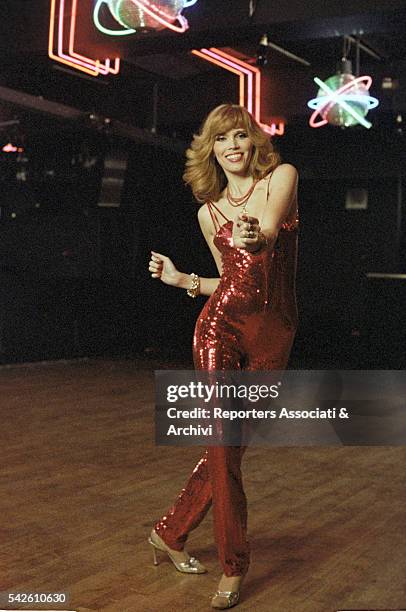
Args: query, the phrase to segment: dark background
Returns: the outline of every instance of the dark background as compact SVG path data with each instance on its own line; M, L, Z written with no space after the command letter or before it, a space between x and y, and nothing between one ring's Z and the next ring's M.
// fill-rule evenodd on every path
M150 248L169 255L181 270L209 276L217 273L196 221L197 206L182 180L185 147L209 110L219 103L237 100L237 82L234 76L190 55L189 49L207 46L229 47L254 64L259 38L265 31L272 41L311 62L309 68L273 51L263 69L264 89L263 109L266 116L283 115L287 121L285 135L273 139L284 160L294 164L299 170L300 246L297 288L300 314L300 326L292 354L292 368L405 368L406 245L405 232L405 46L406 7L404 2L312 3L310 10L301 3L259 3L252 19L248 17L248 2L236 0L221 3L201 0L187 12L191 28L186 35L152 34L114 44L89 34L89 45L97 51L108 43L125 58L120 76L88 78L73 70L63 69L47 58L48 1L16 1L2 4L0 102L0 148L9 141L24 148L24 153L0 153L0 363L96 355L140 355L190 361L194 321L205 299L190 300L186 293L151 280L147 269ZM326 78L333 73L342 51L343 35L356 35L380 57L376 59L361 51L361 73L373 76L372 92L382 103L368 115L373 127L311 129L306 101L317 94L313 76ZM99 206L113 171L105 168L106 159L125 160L114 207ZM349 210L344 207L348 189L367 189L367 210ZM383 78L392 78L394 89L382 89ZM152 111L155 94L158 114Z

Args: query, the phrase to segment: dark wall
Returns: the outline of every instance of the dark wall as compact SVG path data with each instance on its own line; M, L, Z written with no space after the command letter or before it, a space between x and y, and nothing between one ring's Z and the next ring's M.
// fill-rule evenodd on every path
M180 270L214 277L216 271L196 220L197 206L181 179L184 161L181 154L149 146L126 143L128 154L127 173L119 208L103 209L97 206L98 196L96 186L76 190L70 198L52 200L52 186L43 190L29 184L17 187L26 195L17 198L9 163L2 202L0 224L0 281L0 361L5 362L67 357L80 355L131 354L146 350L169 356L177 355L190 360L193 326L206 298L190 299L185 292L166 286L150 277L147 267L151 249L171 257ZM304 367L400 367L404 360L404 350L395 348L404 342L404 324L395 324L395 319L405 313L403 286L391 285L387 292L384 284L367 282L367 272L404 272L404 254L398 243L397 221L399 210L399 176L404 176L399 150L401 143L387 133L370 135L361 130L335 130L319 131L298 127L288 129L285 137L277 143L285 161L296 164L300 174L299 197L301 225L297 289L301 322L292 356L292 366ZM369 194L367 210L349 210L344 207L348 188L365 188ZM54 183L56 194L60 187Z

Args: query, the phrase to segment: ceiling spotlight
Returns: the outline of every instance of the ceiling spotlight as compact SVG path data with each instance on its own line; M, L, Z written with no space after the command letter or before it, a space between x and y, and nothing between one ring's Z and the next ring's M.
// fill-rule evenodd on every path
M267 66L268 62L269 49L268 38L265 33L261 38L257 49L256 58L256 66Z
M287 57L291 60L295 61L303 65L308 67L310 66L310 62L286 49L274 43L269 40L267 34L263 34L261 38L257 49L256 64L259 66L265 66L268 64L268 60L269 48Z

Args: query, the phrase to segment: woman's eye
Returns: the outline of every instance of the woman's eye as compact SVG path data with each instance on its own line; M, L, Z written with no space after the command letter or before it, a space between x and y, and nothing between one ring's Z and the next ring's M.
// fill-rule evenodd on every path
M237 137L240 139L244 139L248 137L247 133L245 132L239 132L233 137ZM224 135L217 135L215 139L215 141L220 142L227 140L227 137ZM232 140L232 137L231 138Z

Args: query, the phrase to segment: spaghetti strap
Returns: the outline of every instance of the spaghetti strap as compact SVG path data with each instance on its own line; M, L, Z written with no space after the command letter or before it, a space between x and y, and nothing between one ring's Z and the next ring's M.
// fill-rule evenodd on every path
M226 222L230 221L214 203L209 200L206 203L212 219L214 227L217 233L218 229L220 229L221 225L217 216L213 209L213 208L224 218Z
M260 221L260 226L262 225L263 219L265 214L269 196L269 192L270 180L273 174L273 171L272 171L267 178L267 182L266 197L264 206L262 214Z
M209 201L206 202L206 203L212 220L215 231L216 232L217 232L220 226L220 224L212 208L212 203Z
M268 179L266 195L266 202L268 201L269 193L269 191L270 181L273 174L273 171L272 171L269 176Z

